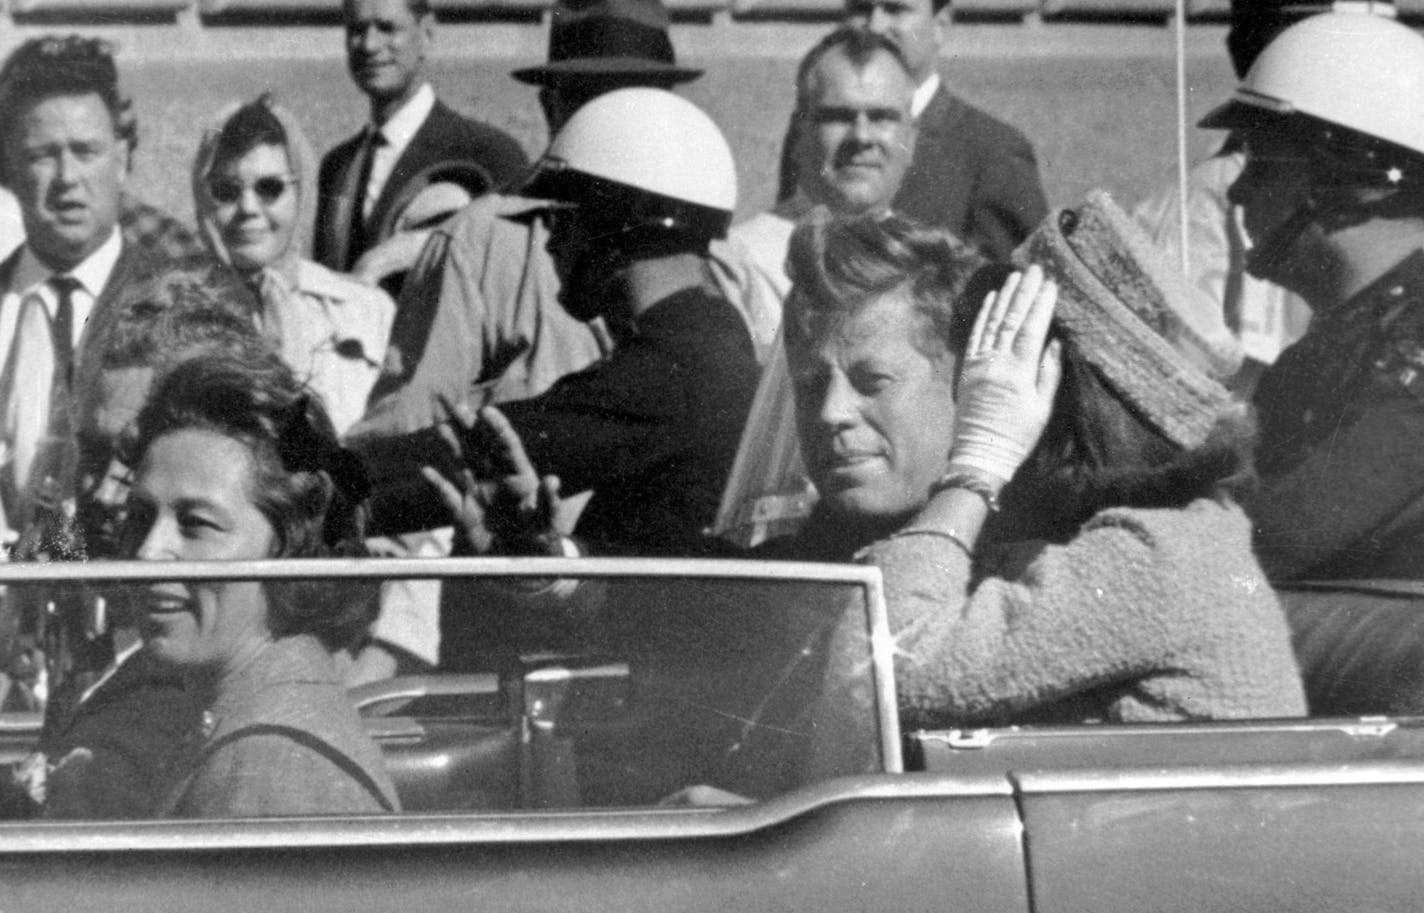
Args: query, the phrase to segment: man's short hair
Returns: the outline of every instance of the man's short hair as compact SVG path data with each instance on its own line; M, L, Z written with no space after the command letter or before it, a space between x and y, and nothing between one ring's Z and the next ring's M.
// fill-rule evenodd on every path
M970 289L988 261L949 233L896 214L841 215L819 206L798 224L790 239L787 266L793 285L785 304L785 336L787 348L810 345L828 335L874 301L897 291L907 295L922 330L916 347L933 360L945 354L963 355L970 334L976 309L959 304L975 294Z
M820 61L833 51L839 51L858 69L864 69L877 53L884 53L891 57L904 72L912 85L915 81L902 50L890 39L866 29L850 26L841 26L823 38L803 58L796 72L796 92L798 113L808 108L813 87L810 83L813 72Z
M99 356L102 369L152 368L160 374L177 363L199 354L219 354L253 357L269 348L253 324L253 301L243 284L224 269L216 268L208 270L174 270L158 274L126 290L119 303L120 313Z
M137 125L131 101L120 89L118 73L111 44L104 40L76 35L60 36L51 35L29 39L19 46L0 68L0 130L5 135L12 135L22 113L32 105L56 96L98 95L110 113L116 135L133 149L137 142Z
M408 11L415 19L419 20L426 16L431 14L432 10L430 0L405 0L405 4ZM344 11L346 3L343 3L343 11Z

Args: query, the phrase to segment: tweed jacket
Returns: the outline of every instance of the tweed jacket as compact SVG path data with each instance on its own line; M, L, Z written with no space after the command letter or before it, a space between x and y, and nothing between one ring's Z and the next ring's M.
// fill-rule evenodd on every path
M326 649L311 635L295 635L274 640L246 667L226 677L187 746L177 754L170 776L170 789L154 816L198 818L396 812L400 806L379 750L365 732Z
M1180 509L1110 508L1099 513L1067 544L1028 543L986 552L976 568L978 582L970 589L952 542L933 534L892 537L867 548L859 558L882 569L891 628L896 640L896 678L902 716L911 726L944 727L1052 722L1131 722L1303 716L1304 695L1284 613L1251 552L1250 524L1240 506L1201 498Z

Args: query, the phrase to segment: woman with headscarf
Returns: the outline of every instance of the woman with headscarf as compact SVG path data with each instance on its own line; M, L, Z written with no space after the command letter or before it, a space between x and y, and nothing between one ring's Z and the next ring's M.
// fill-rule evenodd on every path
M305 257L316 204L316 159L295 118L266 94L253 101L227 110L203 136L192 173L200 234L216 257L239 272L259 296L262 310L254 319L295 373L322 397L339 434L359 419L383 361L395 305L385 292L332 272Z

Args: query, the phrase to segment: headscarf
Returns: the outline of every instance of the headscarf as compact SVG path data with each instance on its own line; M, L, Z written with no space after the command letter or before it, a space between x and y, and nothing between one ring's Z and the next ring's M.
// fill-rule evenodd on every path
M297 293L297 263L307 256L312 236L317 198L317 161L312 147L295 116L287 109L275 103L268 92L256 101L265 106L281 126L286 139L285 149L291 172L297 183L292 192L297 193L297 213L295 225L287 246L274 261L256 273L243 276L263 301L263 314L260 322L271 336L281 335L273 323L274 316L286 310L281 305L286 298ZM206 184L212 170L219 139L224 128L244 104L234 103L225 108L204 131L192 171L192 185L199 231L204 242L220 262L232 266L231 257L222 240L221 230L216 220L215 207L206 190Z

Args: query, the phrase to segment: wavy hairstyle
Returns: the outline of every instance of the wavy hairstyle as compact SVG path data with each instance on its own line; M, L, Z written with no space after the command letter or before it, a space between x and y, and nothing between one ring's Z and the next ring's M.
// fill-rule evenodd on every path
M794 285L785 303L785 342L788 349L812 344L828 335L873 302L892 292L905 291L921 328L916 347L928 357L961 356L966 349L974 318L974 309L959 306L959 300L975 294L981 283L976 277L988 262L949 233L896 214L833 215L826 207L817 207L803 219L791 236L786 267Z
M368 485L359 459L339 446L334 428L319 398L304 386L274 352L257 359L243 359L223 354L193 358L172 369L157 386L137 420L137 431L124 460L136 467L155 440L186 428L218 433L245 445L251 455L251 500L275 530L272 558L359 557L366 554L363 542ZM277 637L306 633L315 635L332 651L354 646L363 641L377 612L374 587L357 587L344 583L269 587L269 626Z

